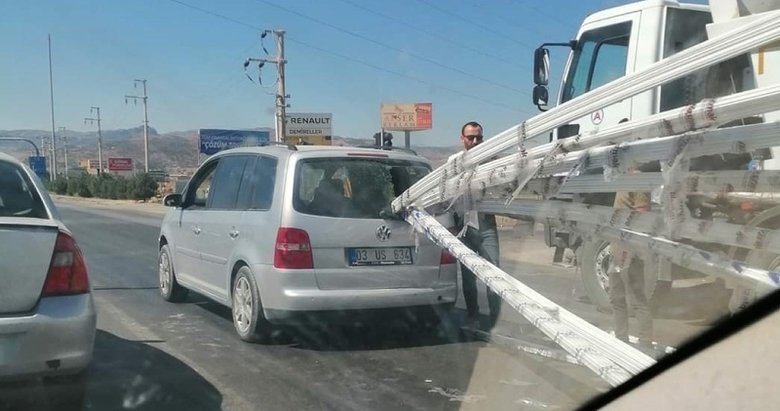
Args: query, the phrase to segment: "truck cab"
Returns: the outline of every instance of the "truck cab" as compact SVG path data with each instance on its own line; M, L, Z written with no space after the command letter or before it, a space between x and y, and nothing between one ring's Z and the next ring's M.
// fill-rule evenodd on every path
M568 44L570 51L561 81L556 103L562 104L616 79L639 70L707 39L707 25L713 22L708 6L665 0L647 0L609 9L592 14L585 19L578 32L576 39L567 43L552 43L558 45ZM749 58L745 55L695 73L594 112L554 131L550 141L590 132L625 121L642 118L661 112L701 101L754 88L753 74ZM535 71L546 71L549 66L549 51L544 45L536 52ZM547 103L536 98L534 103L542 107ZM537 88L547 86L537 82Z

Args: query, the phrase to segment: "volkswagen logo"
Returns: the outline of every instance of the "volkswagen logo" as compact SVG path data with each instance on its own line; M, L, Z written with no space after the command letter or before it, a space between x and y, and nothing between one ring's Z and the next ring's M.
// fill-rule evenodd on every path
M390 238L391 234L391 232L390 228L385 225L381 225L383 226L379 226L376 230L376 234L377 238L381 241L386 241Z

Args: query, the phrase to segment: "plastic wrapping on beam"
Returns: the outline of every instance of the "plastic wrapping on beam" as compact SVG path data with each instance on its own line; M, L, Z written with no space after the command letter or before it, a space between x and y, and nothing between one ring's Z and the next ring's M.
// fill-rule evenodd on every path
M462 153L415 184L393 203L393 210L398 211L412 204L417 204L416 200L433 188L442 180L448 168L453 168L457 175L465 169L471 169L494 156L523 143L529 138L541 135L602 108L689 74L697 70L732 58L780 38L780 11L770 12L748 25L740 26L721 36L701 43L651 65L646 69L620 78L526 121L503 132L471 150ZM702 110L696 111L692 105L679 114L683 121L681 125L661 123L660 127L666 130L659 135L669 135L702 127L699 123L711 125L722 124L716 111L705 104ZM532 153L542 153L542 156L557 147L557 143L550 143L529 151L528 156L533 159ZM575 142L581 147L594 146L587 135ZM630 132L637 126L626 123L626 130ZM451 163L459 163L459 170ZM769 109L761 112L773 111Z
M691 193L726 193L731 192L754 193L780 193L780 170L756 170L754 171L721 171L689 172L682 180L684 191ZM584 175L570 178L558 188L561 178L551 177L552 181L542 179L535 181L533 186L529 184L529 189L541 194L556 191L561 194L630 191L651 191L661 186L664 182L661 173L651 173L623 174L610 181L606 181L602 175Z
M653 359L569 312L488 262L467 247L434 218L422 210L412 209L407 215L407 221L419 232L424 234L439 246L449 251L463 264L473 271L476 276L499 294L504 301L516 310L554 342L560 346L580 363L590 369L613 386L620 384L635 374L654 364Z
M668 258L671 262L690 269L738 283L746 287L758 290L760 295L780 287L780 273L750 267L721 255L699 249L695 247L639 231L654 233L664 229L664 218L655 213L643 213L612 209L604 206L590 206L557 201L518 200L509 207L498 201L485 201L477 204L477 209L482 212L511 216L522 216L542 220L546 223L561 226L579 233L587 238L596 238L622 242L632 249L642 253L655 254ZM737 245L749 248L778 249L774 244L780 241L778 230L770 230L702 220L688 219L678 229L678 234L702 241L718 242ZM768 240L772 246L764 246Z
M666 160L682 147L687 147L688 152L695 156L729 153L743 153L776 146L777 137L780 133L780 123L767 123L688 133L675 136L635 141L617 146L600 147L578 152L570 152L549 160L539 169L542 158L528 163L526 170L539 170L544 176L573 174L579 168L603 167L611 166L619 171L631 165L656 160ZM484 191L492 186L510 183L517 180L518 169L520 165L516 154L478 166L468 185L461 184L457 178L452 178L446 183L432 189L414 204L419 207L426 207L459 195L469 188L477 194L476 198L481 198ZM753 106L751 111L758 112L766 108L752 99L750 104L744 104L744 95L737 99L736 95L718 101L715 106L722 112L729 110L719 108L727 107L736 108L732 105L735 100L742 101L742 111L747 106ZM774 91L778 106L780 108L780 85ZM538 194L547 194L554 191L553 187L547 186ZM614 128L602 130L605 135L615 136ZM556 182L549 179L548 184ZM767 89L764 94L768 95ZM445 191L441 192L443 186Z

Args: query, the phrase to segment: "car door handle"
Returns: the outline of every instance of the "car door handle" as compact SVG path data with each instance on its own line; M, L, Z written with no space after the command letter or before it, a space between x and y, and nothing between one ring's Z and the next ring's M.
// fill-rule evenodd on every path
M192 226L192 230L195 235L199 235L201 232L201 228L198 226Z
M234 229L229 232L229 236L234 239L238 237L240 233L238 230Z

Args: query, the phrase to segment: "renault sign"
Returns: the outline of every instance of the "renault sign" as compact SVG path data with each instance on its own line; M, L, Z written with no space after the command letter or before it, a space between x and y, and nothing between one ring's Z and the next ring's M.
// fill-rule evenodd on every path
M327 145L331 145L332 129L332 113L286 113L285 120L285 128L286 132L285 141L291 144L304 144Z

